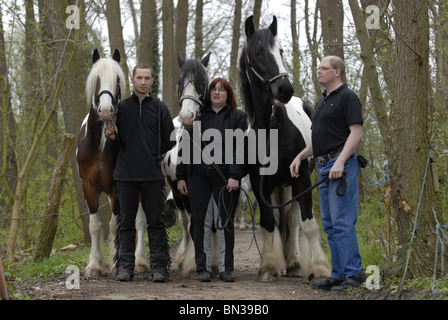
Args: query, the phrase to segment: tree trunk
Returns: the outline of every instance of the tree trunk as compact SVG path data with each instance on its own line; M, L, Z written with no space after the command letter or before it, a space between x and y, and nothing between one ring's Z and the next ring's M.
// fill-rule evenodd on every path
M63 140L60 153L56 164L52 179L52 182L49 191L45 213L45 217L42 222L40 233L37 244L34 261L38 262L45 258L50 256L58 225L58 214L62 192L67 171L71 155L75 141L75 136L71 134L65 134Z
M195 58L201 59L204 53L203 48L203 11L204 1L202 0L197 0L196 5L195 26Z
M242 0L236 0L235 3L233 28L232 41L232 45L230 59L229 82L236 92L239 92L236 89L238 85L238 60L239 44L241 33L242 8Z
M259 29L260 27L261 10L262 6L263 0L256 0L254 1L253 14L253 18L255 29Z
M405 1L401 0L394 0L395 13L394 28L396 39L395 63L393 76L394 84L392 91L393 102L390 117L389 140L389 162L392 191L392 203L397 220L399 245L403 248L398 255L397 265L403 267L411 247L409 269L410 273L415 276L431 276L433 272L435 241L435 221L432 210L435 205L435 197L431 175L425 176L427 162L430 143L430 119L429 56L429 31L428 0ZM415 217L418 212L416 233L413 234ZM421 194L423 183L425 188Z
M154 96L157 96L159 92L160 76L160 69L158 43L159 38L157 8L157 0L144 0L141 5L141 22L140 42L137 48L137 63L147 63L153 68L154 72L153 77L154 81L151 92Z
M135 38L134 45L137 45L140 41L139 42L140 35L138 26L137 11L135 10L134 1L132 0L128 0L128 2L131 13L133 23ZM144 21L146 20L142 20L140 21Z
M17 160L14 151L14 147L16 139L16 123L14 118L14 114L12 110L10 96L10 88L8 79L7 58L5 48L4 32L0 32L0 61L4 61L0 65L0 133L0 148L1 152L0 165L1 163L0 174L1 184L6 192L7 198L5 205L11 209L14 201L13 191L16 179L8 178L4 174L15 176L17 175ZM2 14L0 9L0 30L4 30L2 20ZM10 213L8 209L6 213Z
M0 256L0 298L3 300L9 300L9 296L8 294L5 276L3 267L3 263L1 255Z
M388 145L388 119L386 103L385 103L379 81L379 76L371 42L370 41L365 22L365 18L358 4L358 0L349 0L349 2L356 28L359 42L361 47L361 57L363 61L368 81L369 89L375 114L380 131L381 136L384 144Z
M333 55L338 56L344 59L343 25L344 23L344 13L342 0L319 0L318 2L320 6L321 15L322 33L324 45L324 56Z
M312 78L314 91L313 100L314 98L313 106L319 100L322 94L321 88L322 88L318 81L318 76L317 72L319 55L319 43L317 39L318 19L318 14L319 8L317 3L313 14L309 13L309 0L305 0L305 29L308 47L309 47L311 56L311 68ZM313 30L311 34L310 25L309 17L314 15L313 26Z
M296 0L291 0L291 26L292 48L293 70L293 80L295 91L295 95L299 97L304 97L304 90L300 80L301 69L300 65L301 55L299 49L299 35L297 25Z
M177 61L175 58L174 33L174 9L173 0L163 0L163 72L163 100L172 115L178 113L177 106L176 83L178 70Z
M127 61L125 48L123 36L123 29L121 19L120 0L109 0L106 4L106 15L108 27L108 31L110 44L110 53L112 54L116 48L119 50L121 58L121 66L126 77L128 80L129 74L129 69L127 65ZM127 86L129 92L129 84L127 80Z
M187 32L188 28L189 0L178 1L176 10L175 35L175 47L176 53L180 54L182 57L186 58L186 54Z
M64 124L65 128L65 132L77 136L83 120L89 111L90 106L86 105L84 97L85 93L85 86L86 72L85 67L86 61L91 61L91 51L87 49L80 49L78 54L73 58L71 66L67 73L67 79L63 85L60 98ZM82 187L82 182L79 176L75 150L71 155L71 166L77 200L78 213L81 219L83 225L84 239L85 243L90 243L89 220L89 215L84 213L89 213ZM67 44L66 50L69 52L73 51L82 33L87 30L81 29L72 29L70 33L70 40ZM59 61L64 58L61 56L64 45L57 44L53 49L54 61ZM58 32L57 37L61 39L68 37L68 31L65 27L64 21L60 21L61 25L57 28ZM84 1L78 1L79 10L82 22L84 20L85 14ZM78 0L62 0L62 11L65 12L66 6L76 4ZM78 80L83 78L83 82ZM68 60L65 57L64 61Z

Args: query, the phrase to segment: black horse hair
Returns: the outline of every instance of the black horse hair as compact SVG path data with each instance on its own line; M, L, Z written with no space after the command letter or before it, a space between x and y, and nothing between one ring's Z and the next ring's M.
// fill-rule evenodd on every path
M185 61L181 68L177 83L178 92L177 93L179 99L183 93L182 91L186 85L184 80L188 81L193 79L193 83L196 91L200 96L200 100L204 100L208 95L208 77L207 72L205 68L198 59L190 59Z

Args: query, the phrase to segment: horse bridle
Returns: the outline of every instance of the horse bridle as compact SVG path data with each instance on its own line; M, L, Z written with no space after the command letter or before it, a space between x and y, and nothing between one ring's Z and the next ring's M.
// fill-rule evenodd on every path
M199 104L202 109L204 101L204 100L207 95L208 88L207 87L207 83L204 87L204 92L202 96L203 97L201 101L201 99L191 95L186 95L182 93L179 98L179 94L178 90L179 88L177 84L176 89L178 97L179 102L179 106L182 106L183 101L186 100L191 100ZM187 83L193 83L193 79L189 79ZM184 88L186 87L185 85Z
M121 99L121 95L120 80L121 79L117 78L117 96L115 97L111 91L107 90L103 90L96 95L95 100L96 106L98 109L99 102L102 95L109 95L112 99L113 107L113 113L112 111L113 117L114 117L118 111L116 107Z
M269 90L269 86L276 80L284 77L289 78L289 74L287 73L281 73L277 75L270 79L266 79L257 72L253 67L250 61L248 53L246 51L246 60L248 68L246 68L246 71L248 79L250 82L250 77L247 71L249 68L257 78L262 81L262 82L265 86L266 89Z

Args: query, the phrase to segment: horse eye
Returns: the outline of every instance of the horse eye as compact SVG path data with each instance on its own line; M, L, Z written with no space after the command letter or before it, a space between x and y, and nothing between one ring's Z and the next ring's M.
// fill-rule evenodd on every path
M283 56L283 54L284 50L282 49L280 49L280 55Z

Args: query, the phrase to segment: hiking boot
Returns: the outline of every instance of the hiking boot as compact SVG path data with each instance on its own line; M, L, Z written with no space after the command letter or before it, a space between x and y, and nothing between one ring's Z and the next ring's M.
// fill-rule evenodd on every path
M219 273L219 279L225 282L234 282L235 280L235 279L232 272L230 271L227 271Z
M122 282L128 282L132 280L134 275L128 271L124 270L121 269L116 277L116 280Z
M209 282L211 281L211 277L210 272L206 271L200 271L197 276L196 279L202 282Z
M152 276L155 283L164 283L168 281L168 276L165 274L161 272L154 272Z
M330 277L331 278L325 279L315 279L311 281L311 286L315 288L324 290L329 291L330 291L332 287L340 284L344 281L342 280L335 279Z
M330 291L343 291L349 288L355 288L359 287L365 282L367 277L364 273L362 273L357 275L346 278L340 285L333 286Z

